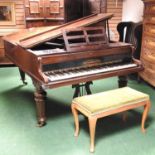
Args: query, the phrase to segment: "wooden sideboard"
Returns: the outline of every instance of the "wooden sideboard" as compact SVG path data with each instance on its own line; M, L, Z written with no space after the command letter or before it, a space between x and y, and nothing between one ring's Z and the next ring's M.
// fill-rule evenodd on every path
M2 38L6 35L10 33L4 33L4 30L3 33L0 33L0 67L3 66L9 66L14 64L7 58L5 56L4 43ZM11 32L12 32L12 31L11 30Z
M24 0L25 6L25 14L26 26L27 28L34 27L44 26L59 25L82 17L87 15L91 14L89 6L89 0L47 0Z
M143 34L142 45L141 56L140 58L144 66L144 71L140 72L140 77L150 84L155 87L155 1L153 0L144 0L145 7L144 12L143 29Z
M3 39L2 40L3 36L4 35L0 35L0 66L12 65L13 64L9 59L5 57L5 53Z
M12 66L13 64L5 55L4 43L3 38L4 36L18 31L22 30L24 29L17 29L19 28L13 29L1 29L0 27L0 67L7 66Z
M1 19L0 24L0 67L13 65L14 64L5 57L4 44L2 39L3 37L4 36L8 34L12 33L25 28L25 19L24 4L23 0L0 0L0 5L9 6L9 5L13 7L10 7L11 10L10 11L13 16L13 19L16 21L11 22L13 21L8 22L4 20Z
M51 25L56 25L64 23L64 0L24 0L25 6L25 14L26 26L27 28L32 27L44 26Z

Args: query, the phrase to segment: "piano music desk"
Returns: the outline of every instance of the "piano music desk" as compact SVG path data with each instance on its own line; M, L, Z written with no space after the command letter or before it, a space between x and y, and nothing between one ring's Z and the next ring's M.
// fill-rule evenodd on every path
M88 117L89 126L90 134L90 152L94 152L94 147L95 131L97 119L107 116L122 112L129 110L134 109L141 106L144 106L144 110L142 118L141 127L142 132L146 132L144 127L148 112L150 108L150 102L149 97L148 95L130 88L128 87L123 87L125 88L121 88L104 92L99 93L91 95L88 95L80 97L75 98L72 102L72 112L74 116L75 124L75 136L78 136L79 131L79 127L78 112L79 111L84 115Z

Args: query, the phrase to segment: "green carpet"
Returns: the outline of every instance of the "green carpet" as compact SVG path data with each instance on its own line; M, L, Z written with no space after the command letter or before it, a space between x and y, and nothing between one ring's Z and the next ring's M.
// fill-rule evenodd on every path
M37 127L36 122L36 109L33 97L34 88L32 84L31 79L27 76L28 85L24 86L22 85L17 68L1 68L0 71L0 155L90 155L89 150L89 133L87 120L80 114L80 134L78 138L74 138L74 124L70 106L73 94L72 86L63 87L51 90L47 90L47 125L41 128ZM121 114L111 116L99 120L97 124L95 146L95 151L94 155L154 155L155 153L155 90L146 84L144 83L139 84L135 81L129 80L128 86L149 94L150 94L152 105L147 122L147 133L142 135L140 128L142 108L137 109L133 111L128 112L128 117L127 122L124 123L121 118ZM95 81L91 87L93 92L94 93L117 88L117 78L109 78L103 80Z

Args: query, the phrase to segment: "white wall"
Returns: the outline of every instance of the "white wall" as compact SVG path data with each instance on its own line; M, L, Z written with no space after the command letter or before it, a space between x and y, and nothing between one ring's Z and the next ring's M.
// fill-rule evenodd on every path
M122 21L130 21L137 22L142 21L143 17L143 11L144 5L142 1L143 0L123 0L123 12Z

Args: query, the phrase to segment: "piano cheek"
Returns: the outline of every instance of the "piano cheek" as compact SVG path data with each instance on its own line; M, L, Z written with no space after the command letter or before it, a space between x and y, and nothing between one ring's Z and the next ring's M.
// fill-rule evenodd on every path
M39 73L41 78L41 81L44 81L46 83L50 82L49 81L48 77L39 69Z

